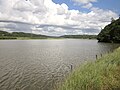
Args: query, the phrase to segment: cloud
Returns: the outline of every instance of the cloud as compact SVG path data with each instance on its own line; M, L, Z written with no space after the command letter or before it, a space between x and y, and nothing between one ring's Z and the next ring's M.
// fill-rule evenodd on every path
M74 3L74 5L78 5L83 8L90 9L93 7L93 2L97 2L97 0L72 0Z
M0 20L0 22L9 23L18 23L23 24L27 24L31 25L31 23L23 22L19 21L7 20Z
M71 0L77 3L85 4L93 2L96 2L98 0Z
M71 0L76 4L74 5L79 5L83 8L91 9L89 8L93 7L93 3L92 5L93 2L97 2L97 0Z
M78 10L69 10L69 7L64 3L60 4L56 4L51 0L9 0L0 0L0 28L1 28L8 31L21 31L37 33L47 35L55 35L74 34L97 34L99 33L101 28L102 28L106 25L111 22L111 17L115 18L115 20L118 16L116 13L110 10L105 10L98 8L93 7L92 2L96 2L96 0L75 0L73 1L79 2L83 4L82 8L87 8L91 11L87 13L82 12Z
M16 21L4 20L0 20L0 29L5 31L14 32L26 32L31 33L32 32L32 28L35 26L33 24L24 22Z
M51 33L51 35L55 33L55 32L59 32L57 33L63 35L67 35L72 34L70 35L75 34L88 34L95 33L93 34L98 33L98 30L89 28L87 27L88 28L78 27L72 26L58 25L41 25L36 28L40 29L44 29L44 33Z
M81 7L85 8L90 9L93 5L90 3L84 5Z
M35 7L34 6L33 4L28 1L24 2L20 0L21 1L17 1L13 6L14 9L22 12L27 11L25 12L29 11L33 11Z

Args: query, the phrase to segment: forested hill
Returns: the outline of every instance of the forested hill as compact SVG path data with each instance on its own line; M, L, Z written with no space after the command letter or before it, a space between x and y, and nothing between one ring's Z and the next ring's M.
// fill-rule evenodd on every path
M97 38L99 42L107 42L116 43L120 43L120 16L119 19L115 20L113 19L111 23L109 25L105 26L105 28L101 30L102 31L98 34Z
M38 34L28 33L20 32L16 32L8 33L10 32L2 31L0 29L0 39L13 39L22 38L20 37L25 38L27 37L29 39L46 39L51 37L49 36L47 36Z
M68 38L81 39L96 39L97 36L95 35L63 35L65 36L61 36L61 38Z
M20 38L25 39L41 39L54 38L58 39L63 38L61 39L66 38L82 39L96 39L97 36L95 35L65 35L57 37L53 36L48 36L37 34L30 33L18 32L14 32L10 33L5 31L1 31L0 29L0 39L20 39L18 38L22 39Z

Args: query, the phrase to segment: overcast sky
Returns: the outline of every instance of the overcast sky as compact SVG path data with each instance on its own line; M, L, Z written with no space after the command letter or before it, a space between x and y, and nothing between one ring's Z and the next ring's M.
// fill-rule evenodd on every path
M65 35L72 34L97 34L100 32L101 28L104 28L104 26L110 23L112 17L116 19L119 17L120 11L120 0L0 0L0 30L10 31L11 32L15 31L26 32L30 32L38 34L50 35L55 36Z

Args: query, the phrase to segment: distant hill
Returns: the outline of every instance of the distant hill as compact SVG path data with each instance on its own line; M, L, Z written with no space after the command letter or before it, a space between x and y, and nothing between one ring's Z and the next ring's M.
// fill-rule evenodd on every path
M102 31L98 34L97 38L99 42L105 42L116 43L120 43L120 16L119 19L115 20L113 19L111 23L109 25L105 26L105 28L101 30Z
M64 35L59 37L49 36L37 34L30 33L18 32L14 32L10 33L5 31L1 31L0 29L0 39L16 39L20 38L27 39L41 39L54 38L58 39L61 38L69 38L82 39L96 39L97 36L95 35Z
M26 38L26 37L30 39L42 39L53 38L50 36L43 35L37 34L28 33L20 32L14 32L10 33L5 31L1 31L0 29L0 39L13 39L22 38L20 37L25 38Z
M65 35L60 37L65 38L69 38L82 39L96 39L98 37L95 35Z

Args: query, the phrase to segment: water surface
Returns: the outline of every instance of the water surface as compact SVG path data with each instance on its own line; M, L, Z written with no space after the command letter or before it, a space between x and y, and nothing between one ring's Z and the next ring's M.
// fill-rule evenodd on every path
M119 44L99 43L97 43L97 40L90 40L70 39L63 39L61 40L1 40L0 43L0 90L16 90L17 87L21 90L53 90L53 86L55 89L55 83L62 81L63 77L69 73L70 71L70 65L74 65L72 66L75 67L85 62L86 61L95 60L97 54L99 57L100 55L108 52L109 51L113 50L119 46Z

